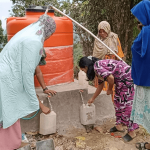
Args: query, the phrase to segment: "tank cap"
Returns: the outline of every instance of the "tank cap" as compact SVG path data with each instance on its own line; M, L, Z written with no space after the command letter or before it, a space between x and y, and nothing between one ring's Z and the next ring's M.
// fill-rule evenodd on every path
M27 11L30 12L45 12L47 8L46 6L38 6L30 5L29 8L26 8L26 13ZM48 10L48 12L54 13L54 11L55 10L52 9Z

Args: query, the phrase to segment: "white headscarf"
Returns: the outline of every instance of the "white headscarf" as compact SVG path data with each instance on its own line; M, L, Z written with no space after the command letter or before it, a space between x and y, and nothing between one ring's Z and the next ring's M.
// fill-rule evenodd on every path
M118 43L117 38L118 40L118 35L112 32L111 33L111 28L109 23L107 21L103 21L99 23L98 28L98 33L97 37L101 40L110 48L117 53L118 51ZM103 44L96 39L95 40L94 44L93 57L95 57L100 59L104 59L105 55L108 54L114 54L108 50ZM102 29L109 35L104 39L102 39L99 34L99 30Z

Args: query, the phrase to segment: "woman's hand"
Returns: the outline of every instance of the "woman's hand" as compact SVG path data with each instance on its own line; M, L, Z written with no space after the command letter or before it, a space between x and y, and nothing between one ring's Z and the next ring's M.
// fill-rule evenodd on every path
M49 114L51 112L49 108L44 105L40 100L38 94L37 96L39 103L40 108L44 114Z
M107 90L107 95L113 94L113 91L111 90Z
M41 109L44 114L49 114L50 113L50 109L44 105L42 104L40 108L41 108Z
M51 112L49 108L45 106L44 105L41 109L44 114L49 114Z
M88 104L90 104L94 102L94 99L92 97L88 102Z
M47 89L47 90L42 91L45 92L43 93L50 95L51 93L53 97L57 92L52 90Z

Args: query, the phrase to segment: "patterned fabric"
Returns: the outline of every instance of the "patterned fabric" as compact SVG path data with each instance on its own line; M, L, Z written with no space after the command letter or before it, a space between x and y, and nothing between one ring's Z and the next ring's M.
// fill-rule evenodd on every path
M46 59L45 61L46 57L46 53L44 48L43 47L42 55L40 60L39 65L46 65Z
M48 38L54 33L56 28L56 24L54 20L50 17L48 15L44 14L45 15L40 16L39 20L35 23L40 22L39 26L44 26L39 30L38 30L36 34L39 35L41 35L43 33L42 43L44 43L44 40Z
M133 104L131 116L131 120L134 120L132 121L141 125L150 133L150 87L148 87L136 86L135 90L135 94Z
M138 125L132 122L130 119L131 112L132 108L134 93L134 86L133 81L131 77L131 67L124 63L125 62L109 59L105 59L107 60L103 60L97 61L94 65L94 69L97 75L102 78L106 81L108 76L112 74L114 76L115 90L114 102L116 114L116 124L121 124L121 123L128 126L128 131L132 131L139 127L138 126ZM103 82L99 77L99 84L101 84Z
M0 122L3 122L3 129L7 128L14 124L18 119L23 117L39 109L39 103L36 94L34 84L34 75L35 69L39 63L42 55L43 49L43 44L44 40L50 36L54 32L56 27L53 19L47 15L42 15L38 21L28 26L14 35L11 39L6 45L0 54ZM47 24L50 23L50 25Z
M117 38L118 40L118 35L112 32L111 31L110 24L108 22L104 21L102 21L98 26L98 33L97 37L101 40L109 47L114 51L117 53L118 51L118 42ZM108 50L103 44L96 39L95 40L94 44L93 57L95 57L100 59L104 59L105 55L108 54L114 54ZM99 30L102 29L109 35L104 39L102 39L99 34Z

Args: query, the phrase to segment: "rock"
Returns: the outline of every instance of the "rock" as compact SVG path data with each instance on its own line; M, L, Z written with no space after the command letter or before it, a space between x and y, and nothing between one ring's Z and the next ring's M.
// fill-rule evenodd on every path
M104 132L103 129L99 126L95 127L94 129L102 134Z
M58 146L54 148L56 149L54 150L63 150L63 146Z
M86 147L86 143L80 140L78 141L76 141L76 147L79 148L85 149Z
M81 140L85 140L85 137L81 136L77 136L79 137L76 137L76 139Z
M114 147L110 147L112 148L109 148L109 150L118 150L118 149Z
M26 132L26 134L31 135L37 135L39 133L37 131L33 131L31 132Z

